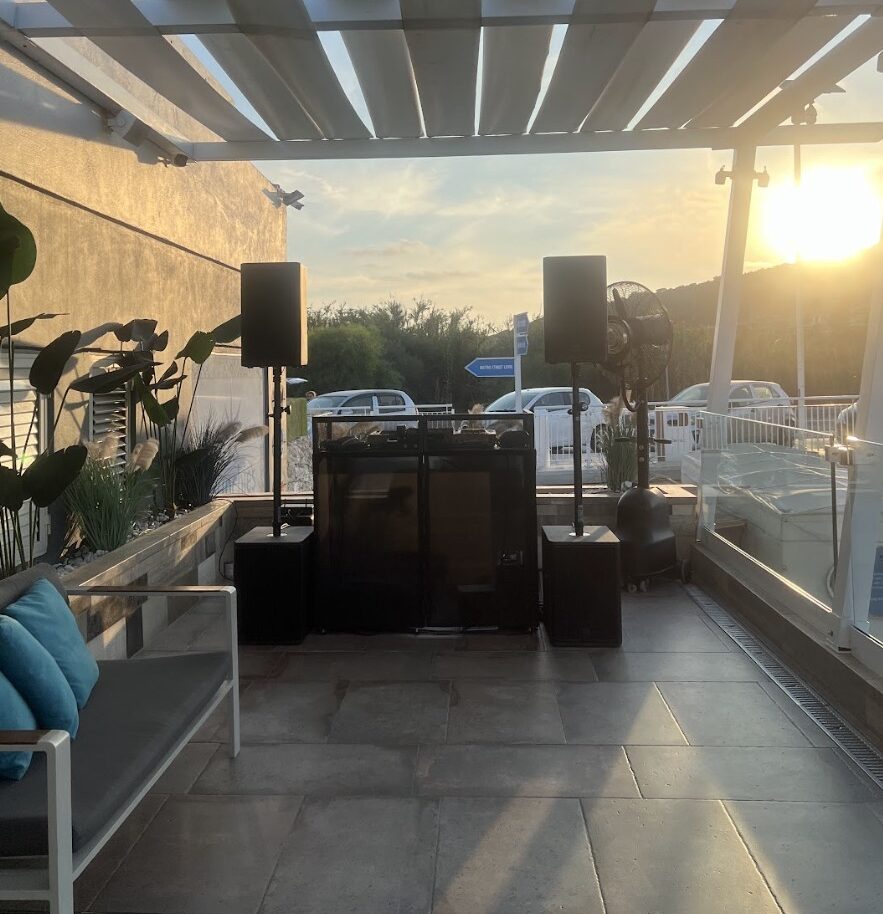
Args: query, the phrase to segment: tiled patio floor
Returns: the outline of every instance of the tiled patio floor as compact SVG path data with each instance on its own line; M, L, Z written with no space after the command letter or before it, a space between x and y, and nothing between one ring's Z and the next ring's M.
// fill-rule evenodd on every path
M80 910L99 912L242 914L541 914L872 914L883 908L883 798L720 632L679 587L662 585L654 593L625 598L622 651L548 650L540 639L496 635L441 638L314 636L295 651L243 649L242 753L232 762L220 744L226 726L220 717L206 728L76 885ZM174 624L155 649L219 647L222 635L211 613L190 613Z

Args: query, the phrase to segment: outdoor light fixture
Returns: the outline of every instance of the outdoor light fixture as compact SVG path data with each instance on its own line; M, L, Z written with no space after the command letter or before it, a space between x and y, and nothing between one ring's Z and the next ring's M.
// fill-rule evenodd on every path
M300 202L304 197L304 194L298 190L287 192L278 184L272 184L273 190L271 191L264 190L263 192L271 201L276 208L284 206L290 206L297 210L303 209L305 205Z
M815 105L818 96L808 103L798 109L791 117L791 123L796 126L803 125L816 125L818 118L818 110ZM829 94L842 94L846 91L836 83L828 88L821 91L818 95ZM786 88L791 84L792 80L787 80L781 84L781 88Z
M722 166L715 175L715 184L721 186L725 184L727 179L733 179L733 172ZM762 172L755 171L754 176L758 183L758 187L767 188L770 182L770 176L765 166Z

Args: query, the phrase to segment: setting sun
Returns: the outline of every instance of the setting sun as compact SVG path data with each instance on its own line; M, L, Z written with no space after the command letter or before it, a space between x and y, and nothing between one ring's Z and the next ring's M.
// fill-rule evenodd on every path
M779 257L793 261L797 254L805 260L826 261L847 258L875 244L880 238L882 207L879 191L865 171L859 168L840 168L828 167L809 170L804 174L799 190L792 183L773 185L762 195L762 223L765 242Z

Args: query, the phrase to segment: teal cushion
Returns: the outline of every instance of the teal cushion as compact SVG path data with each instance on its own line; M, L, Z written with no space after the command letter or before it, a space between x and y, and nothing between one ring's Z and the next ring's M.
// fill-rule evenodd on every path
M75 619L65 599L48 580L43 579L35 583L19 598L1 611L18 622L52 655L71 687L79 709L84 707L98 678L99 673L96 661L87 648L80 633Z
M53 657L20 623L8 616L0 614L0 670L13 685L31 709L39 728L66 730L72 738L76 735L79 723L77 704L71 688Z
M35 730L38 726L34 716L24 699L7 678L0 672L0 730ZM26 772L30 764L32 752L0 752L0 778L12 780L20 780Z

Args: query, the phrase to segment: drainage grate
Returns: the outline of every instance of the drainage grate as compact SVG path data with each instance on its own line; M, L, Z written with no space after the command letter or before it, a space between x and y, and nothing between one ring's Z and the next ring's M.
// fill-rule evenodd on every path
M883 789L883 757L852 730L840 716L793 673L783 665L751 634L715 601L695 585L685 585L686 592L711 620L740 647L742 651L762 669L849 757L877 786Z

